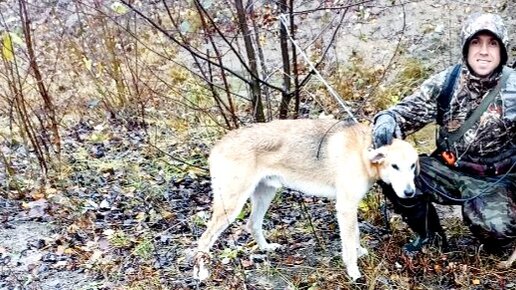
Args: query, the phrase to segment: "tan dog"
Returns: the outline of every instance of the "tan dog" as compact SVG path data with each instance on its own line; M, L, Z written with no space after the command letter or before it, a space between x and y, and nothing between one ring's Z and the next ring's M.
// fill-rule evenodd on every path
M201 280L210 276L205 264L209 256L209 250L219 236L238 215L249 197L253 206L247 228L252 234L260 249L273 250L281 245L267 242L262 231L263 218L278 189L284 186L308 194L336 198L336 207L342 245L342 258L349 276L354 280L361 276L357 263L357 258L368 253L366 249L360 246L357 216L359 202L375 182L380 179L392 185L399 197L412 197L415 192L414 178L418 167L418 155L415 149L407 142L395 139L392 145L371 150L371 128L361 124L350 125L334 120L318 120L301 119L297 120L280 120L259 124L230 132L213 148L209 159L213 193L213 214L206 230L199 239L194 268L194 277Z

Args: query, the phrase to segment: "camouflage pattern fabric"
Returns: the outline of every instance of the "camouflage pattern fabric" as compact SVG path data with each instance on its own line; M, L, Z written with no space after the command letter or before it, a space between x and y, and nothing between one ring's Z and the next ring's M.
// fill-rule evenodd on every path
M416 186L420 192L418 193L428 197L427 201L451 205L462 205L462 210L464 222L475 236L486 243L495 244L503 244L516 238L516 173L509 173L504 177L500 176L482 177L470 175L466 173L459 172L448 167L436 158L429 156L420 156L421 173L416 180Z
M473 158L495 156L502 151L510 150L515 147L514 140L516 140L516 72L512 71L504 87L494 101L475 124L456 143L451 145L457 156L469 157ZM437 114L437 99L446 77L451 68L436 75L425 81L419 89L388 110L394 115L403 137L408 135L435 121ZM467 67L463 66L459 81L450 102L449 109L443 116L443 123L447 130L451 132L457 130L480 104L483 96L487 94L489 90L495 86L501 74L496 74L486 79L481 79L471 74Z
M463 208L463 217L473 234L487 243L496 244L496 242L507 241L516 239L516 173L511 173L500 179L503 175L486 177L473 175L449 168L434 157L421 156L421 174L417 179L416 185L421 195L411 199L398 199L389 187L382 186L386 195L393 204L395 211L400 212L410 228L423 238L432 232L441 234L442 230L433 202L444 204L461 204ZM448 111L443 114L443 126L450 133L459 129L479 105L484 96L495 87L500 79L502 70L507 60L508 38L507 30L500 17L493 14L473 14L465 22L461 32L461 39L463 58L462 68L451 97ZM460 162L480 163L484 160L494 163L505 161L516 153L516 71L512 70L507 80L492 103L475 124L460 138L446 149L452 151ZM382 114L390 113L396 120L397 129L403 137L412 134L428 124L436 121L438 103L437 99L453 66L430 77L418 89L388 110L378 113L375 119ZM499 39L501 48L501 65L488 76L480 77L472 73L466 62L470 39L481 31L488 31Z
M487 157L496 157L499 152L514 150L516 137L516 72L512 71L506 83L495 100L477 122L454 144L450 144L456 155L466 160L476 160ZM437 114L437 98L449 73L454 66L431 77L422 84L419 89L388 110L396 119L398 127L404 137L435 121ZM479 77L472 74L465 63L450 101L449 109L443 116L443 124L450 133L457 130L480 104L482 99L491 89L495 87L501 75L502 66L487 77ZM462 31L463 45L466 47L470 38L478 31L489 30L502 40L504 47L508 44L507 31L500 18L492 14L473 14L467 21ZM380 112L379 115L386 112Z
M486 13L474 13L468 17L464 24L462 28L460 37L461 41L461 46L463 49L463 58L466 59L467 55L467 45L472 36L481 31L488 31L494 34L502 43L502 47L503 49L501 53L502 65L506 64L507 60L507 49L509 45L509 41L507 28L504 24L502 19L499 15Z

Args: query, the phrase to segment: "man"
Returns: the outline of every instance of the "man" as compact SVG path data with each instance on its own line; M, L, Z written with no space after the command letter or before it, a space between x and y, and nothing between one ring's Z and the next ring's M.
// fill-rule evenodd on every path
M430 156L420 156L421 174L415 179L418 192L415 198L399 199L387 185L382 185L384 192L393 204L395 211L401 214L404 220L417 235L416 239L404 246L405 251L418 251L425 244L435 241L436 236L446 240L433 203L462 205L463 219L475 236L488 246L502 246L516 238L516 72L504 66L508 59L507 51L508 35L501 18L497 15L475 13L467 19L461 31L462 54L463 58L460 70L456 70L456 82L452 82L453 78L452 67L429 78L411 95L392 107L377 114L374 119L373 136L375 148L390 143L393 137L404 137L435 121L439 124L438 149ZM449 94L446 100L439 94L446 95L447 90Z

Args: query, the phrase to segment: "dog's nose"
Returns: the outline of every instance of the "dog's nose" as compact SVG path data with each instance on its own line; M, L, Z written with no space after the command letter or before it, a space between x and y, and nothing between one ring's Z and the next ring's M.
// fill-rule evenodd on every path
M412 188L411 187L407 187L404 191L405 196L409 198L411 198L415 196L416 190L415 190Z

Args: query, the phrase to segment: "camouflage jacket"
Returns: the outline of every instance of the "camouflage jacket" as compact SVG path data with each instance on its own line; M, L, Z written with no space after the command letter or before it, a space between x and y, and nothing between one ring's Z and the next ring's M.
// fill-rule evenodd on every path
M516 148L516 71L512 71L495 100L481 117L452 147L458 157L465 159L494 158L501 152L512 151ZM420 129L424 126L436 120L437 110L437 99L444 84L446 77L453 67L430 77L413 94L408 96L396 105L387 110L394 115L402 135L404 137ZM450 101L449 110L443 114L443 124L450 133L457 130L473 112L490 90L494 88L501 77L501 73L495 74L488 79L480 79L472 75L464 65Z

